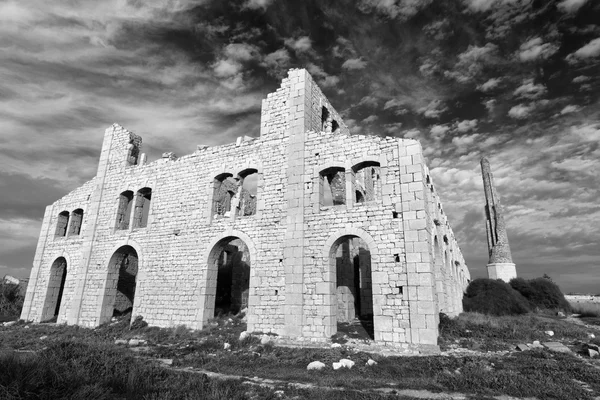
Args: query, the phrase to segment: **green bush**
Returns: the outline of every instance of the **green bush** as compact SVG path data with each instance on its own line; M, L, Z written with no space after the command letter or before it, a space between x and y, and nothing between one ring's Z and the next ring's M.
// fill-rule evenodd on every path
M499 316L504 315L514 315L529 313L531 310L527 301L522 295L505 282L498 280L480 278L470 282L463 299L463 307L465 311Z
M538 309L561 310L567 312L571 312L572 310L570 305L557 285L549 279L543 278L539 278L528 280L521 278L515 278L510 281L510 286L521 294L529 303L532 309Z
M16 316L20 315L23 306L24 298L21 293L20 286L11 283L0 281L0 315L11 316Z

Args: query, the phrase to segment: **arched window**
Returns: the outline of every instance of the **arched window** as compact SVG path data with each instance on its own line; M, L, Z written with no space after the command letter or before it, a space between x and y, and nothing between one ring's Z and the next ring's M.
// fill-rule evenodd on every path
M116 224L116 230L125 230L129 228L129 224L132 206L133 192L128 190L121 193L119 197L119 201L117 213Z
M133 228L143 228L147 226L148 218L150 207L151 200L152 190L151 188L146 187L137 191L136 196L135 206L134 213Z
M68 223L69 219L69 213L68 211L64 211L60 213L59 214L57 220L56 228L55 232L55 236L59 237L63 237L66 236Z
M213 200L211 216L229 216L230 214L232 201L233 197L237 194L239 185L239 180L235 179L232 174L227 173L223 173L214 178L214 183Z
M80 235L83 218L83 210L79 208L79 209L74 210L71 215L71 222L69 227L69 231L68 235L71 236L76 236Z
M257 200L257 188L259 175L257 169L246 169L238 174L239 180L238 184L241 189L239 191L239 195L237 207L237 216L241 217L254 215L256 214Z
M341 205L346 204L346 187L345 170L341 167L330 167L320 172L320 205L324 206Z
M359 203L376 200L381 197L380 163L372 161L366 161L355 165L352 169L354 173L354 179L355 193L356 197L355 202Z

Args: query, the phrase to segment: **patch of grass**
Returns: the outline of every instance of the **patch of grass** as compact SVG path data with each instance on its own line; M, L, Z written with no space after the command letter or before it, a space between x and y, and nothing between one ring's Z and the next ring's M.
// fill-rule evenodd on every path
M582 317L600 317L600 303L582 302L583 303L576 302L571 303L571 307L574 313L578 314Z
M33 398L60 399L64 398L104 400L119 398L135 400L140 399L162 400L173 399L192 399L223 400L260 399L270 400L286 398L328 400L338 400L347 399L384 400L398 397L386 395L340 391L296 389L285 386L277 393L274 388L248 385L239 380L222 380L210 379L204 374L187 373L179 371L173 371L135 358L125 350L104 344L90 344L77 341L68 341L53 344L46 349L36 354L20 354L10 351L0 351L0 398L10 400Z
M508 284L500 280L494 280L483 278L479 278L471 282L467 288L463 300L463 306L465 311L475 312L499 316L506 315L514 315L525 314L531 311L528 301Z
M448 349L450 345L458 343L462 347L491 351L506 350L519 343L530 343L535 340L544 341L550 340L545 331L554 331L553 340L565 340L570 341L587 339L589 330L584 327L562 320L533 314L514 316L502 316L498 317L475 313L463 313L452 320L443 314L440 315L440 328L439 344L442 349Z

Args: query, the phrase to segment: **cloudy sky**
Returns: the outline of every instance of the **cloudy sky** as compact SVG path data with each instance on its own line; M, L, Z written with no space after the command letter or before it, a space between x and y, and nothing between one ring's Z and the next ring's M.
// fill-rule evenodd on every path
M290 67L307 67L354 133L413 138L422 141L433 178L473 276L485 276L487 257L479 160L483 154L489 156L505 212L514 260L521 276L534 278L548 273L565 291L600 293L600 24L600 0L108 0L22 1L0 0L0 275L28 276L45 207L91 178L95 172L104 129L115 121L142 136L151 161L167 150L180 155L192 153L197 144L217 145L233 142L238 135L258 136L261 99L278 87L279 81Z

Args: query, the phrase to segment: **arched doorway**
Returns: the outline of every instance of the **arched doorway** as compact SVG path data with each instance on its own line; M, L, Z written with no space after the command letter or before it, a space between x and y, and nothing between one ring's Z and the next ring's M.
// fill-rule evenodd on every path
M58 257L52 264L50 270L47 292L42 313L41 321L56 321L60 311L64 289L67 273L67 260L63 257Z
M351 337L374 339L373 308L373 300L371 270L371 253L367 244L362 238L352 235L347 235L341 237L334 242L330 251L330 264L335 270L335 313L338 331L345 333Z
M250 268L251 264L249 247L243 240L234 236L221 239L210 251L208 262L208 270L211 276L208 282L208 288L214 287L214 298L207 289L209 300L205 304L205 313L209 318L215 316L222 314L236 314L248 307L249 300L250 278Z
M132 246L126 245L117 249L111 257L108 266L108 273L105 290L100 319L99 324L109 321L114 316L118 317L132 312L134 302L136 286L136 279L138 271L138 254Z
M446 292L446 285L443 272L443 266L444 262L441 250L437 236L434 236L434 266L436 285L436 295L438 302L438 307L440 312L447 313Z

